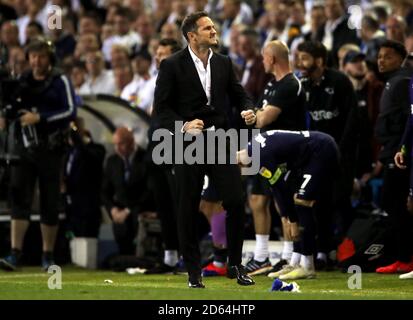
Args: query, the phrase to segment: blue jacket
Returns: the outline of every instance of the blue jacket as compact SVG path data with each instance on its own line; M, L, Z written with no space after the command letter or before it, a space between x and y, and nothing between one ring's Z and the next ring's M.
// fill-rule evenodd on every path
M73 87L69 79L57 70L53 69L47 79L43 81L35 81L30 71L22 75L21 80L21 106L25 109L39 113L40 117L40 122L35 125L41 137L59 130L63 130L67 128L70 121L74 119L76 115L77 104Z

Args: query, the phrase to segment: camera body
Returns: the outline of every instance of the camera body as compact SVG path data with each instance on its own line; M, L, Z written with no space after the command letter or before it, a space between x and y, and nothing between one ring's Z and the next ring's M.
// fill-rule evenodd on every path
M7 73L2 73L0 80L0 112L2 117L6 119L7 122L12 122L18 119L21 115L21 110L28 108L24 106L25 102L23 96L24 90L24 86L19 79L15 79L11 77ZM36 127L32 125L31 126L21 127L22 140L24 147L28 148L32 147L37 146L39 142Z
M19 81L12 78L5 68L0 68L0 116L6 121L2 121L4 126L0 131L1 140L0 147L0 166L6 166L18 164L20 157L16 154L14 146L14 134L10 134L10 130L14 132L10 125L13 120L14 119L18 118L18 114L22 107L17 98L17 92L20 88Z
M22 101L20 96L22 89L21 85L19 80L11 77L6 71L2 70L0 73L0 110L1 116L9 120L14 120L20 116L19 113L23 108Z

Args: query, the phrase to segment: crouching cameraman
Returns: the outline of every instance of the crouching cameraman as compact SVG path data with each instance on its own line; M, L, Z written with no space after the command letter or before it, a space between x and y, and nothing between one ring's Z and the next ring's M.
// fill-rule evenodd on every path
M42 242L42 269L47 270L50 265L54 264L53 253L58 227L58 210L60 194L60 180L66 133L70 122L75 117L76 109L74 102L74 93L70 80L53 67L55 58L53 45L48 41L41 39L37 39L30 42L26 50L31 69L21 76L16 98L17 119L13 134L14 146L14 151L19 157L19 163L11 168L10 198L12 219L11 224L11 254L0 260L0 267L9 270L15 270L19 264L25 234L29 225L30 214L35 185L37 178L40 192L40 207Z

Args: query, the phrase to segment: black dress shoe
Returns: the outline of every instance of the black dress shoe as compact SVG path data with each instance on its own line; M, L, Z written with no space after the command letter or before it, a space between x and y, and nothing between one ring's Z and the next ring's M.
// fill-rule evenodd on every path
M175 266L171 266L164 264L166 263L161 263L152 268L145 271L144 274L163 274L174 273L176 268Z
M249 276L248 276L244 266L240 265L236 265L238 266L229 266L227 272L227 277L231 279L237 279L237 283L241 285L247 286L248 285L254 285L255 283L253 279Z
M190 277L188 280L188 287L191 288L205 288L205 286L202 282L202 278L201 277L197 278Z

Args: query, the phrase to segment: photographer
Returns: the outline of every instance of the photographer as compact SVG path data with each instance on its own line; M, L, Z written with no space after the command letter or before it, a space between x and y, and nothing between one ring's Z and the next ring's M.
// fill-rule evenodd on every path
M3 269L14 270L18 267L25 234L29 225L29 220L36 179L39 183L41 227L43 249L42 268L46 271L50 265L54 264L53 253L58 227L58 210L60 191L60 178L65 142L65 133L76 112L76 107L74 103L74 91L67 77L63 75L53 68L54 60L54 49L50 42L40 39L29 42L26 53L30 64L30 70L21 76L12 113L17 113L17 119L14 130L14 151L20 158L18 165L12 167L11 172L10 194L12 219L11 224L11 254L5 258L0 260L0 265Z
M101 197L100 197L103 174L103 163L105 155L105 149L103 145L94 142L91 135L85 127L84 121L81 117L70 123L71 128L69 138L70 149L64 160L64 184L66 199L66 220L68 224L68 231L67 236L72 237L88 237L97 238L98 236L101 219Z

